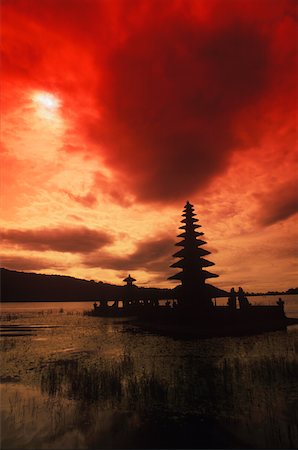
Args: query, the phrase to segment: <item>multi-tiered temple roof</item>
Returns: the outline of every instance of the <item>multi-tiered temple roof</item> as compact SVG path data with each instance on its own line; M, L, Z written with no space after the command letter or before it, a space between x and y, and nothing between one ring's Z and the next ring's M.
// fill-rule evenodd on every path
M185 230L177 236L183 239L175 245L183 248L173 255L173 256L180 259L170 266L176 268L180 268L183 270L168 278L171 280L180 280L183 288L184 288L184 295L195 295L206 292L205 285L205 280L209 278L217 277L218 275L211 273L203 268L214 265L214 263L207 260L204 257L210 254L210 252L201 247L207 243L200 238L205 234L203 232L195 231L201 227L198 223L198 219L195 218L194 207L187 201L182 216L184 217L181 223L184 224L178 228Z
M128 277L127 277L124 279L122 280L127 283L125 284L128 286L133 286L133 282L137 280L135 279L129 274Z

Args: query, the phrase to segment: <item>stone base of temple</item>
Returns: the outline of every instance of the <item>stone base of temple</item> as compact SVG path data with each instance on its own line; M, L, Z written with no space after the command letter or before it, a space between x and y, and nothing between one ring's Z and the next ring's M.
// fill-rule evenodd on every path
M137 322L140 327L149 331L173 336L198 337L240 336L243 335L257 334L270 331L286 330L288 325L298 323L298 319L287 319L278 306L252 306L244 310L236 310L232 311L227 307L216 307L211 311L192 311L191 315L184 311L175 312L173 315L166 315L162 313L151 317L145 314L141 317L139 317Z
M205 337L228 336L256 334L264 332L280 330L286 330L287 326L298 323L298 319L290 319L285 316L283 309L279 306L250 306L244 309L233 309L227 306L216 306L205 308L195 308L185 305L173 307L159 306L147 308L135 305L128 308L99 308L89 314L101 317L126 317L141 330L145 330L157 333L167 334L173 336L190 336Z

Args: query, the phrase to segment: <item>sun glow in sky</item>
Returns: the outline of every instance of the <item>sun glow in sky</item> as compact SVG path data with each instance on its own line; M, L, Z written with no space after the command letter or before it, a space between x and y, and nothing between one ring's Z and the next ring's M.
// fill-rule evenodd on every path
M33 100L36 104L41 106L52 111L55 111L60 107L61 103L57 97L50 93L44 92L38 92L33 95Z
M2 64L1 123L2 150L1 194L2 198L1 231L3 239L1 266L16 270L64 274L120 284L129 272L141 286L173 286L166 278L176 271L169 269L175 249L181 212L187 199L194 204L211 253L209 259L215 263L211 271L220 275L213 285L227 289L240 286L249 290L288 289L297 285L298 202L296 193L298 166L295 92L297 88L295 65L297 28L294 2L290 0L241 0L165 0L157 3L150 0L77 0L8 0L2 6Z
M32 94L32 100L36 108L36 111L39 117L51 121L55 120L59 120L59 110L61 107L62 102L58 97L53 94L49 92L41 92L37 91Z

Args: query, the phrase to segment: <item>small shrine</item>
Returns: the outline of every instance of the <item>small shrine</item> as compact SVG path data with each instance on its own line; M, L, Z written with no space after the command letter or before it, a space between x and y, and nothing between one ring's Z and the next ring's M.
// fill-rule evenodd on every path
M135 279L129 274L128 277L127 277L124 279L122 280L127 283L125 284L129 287L133 286L133 282L137 280Z
M132 306L135 305L135 306L139 304L139 301L136 295L137 287L135 284L133 284L136 280L135 278L131 277L130 273L125 279L122 280L127 284L122 288L123 290L123 308L127 308Z

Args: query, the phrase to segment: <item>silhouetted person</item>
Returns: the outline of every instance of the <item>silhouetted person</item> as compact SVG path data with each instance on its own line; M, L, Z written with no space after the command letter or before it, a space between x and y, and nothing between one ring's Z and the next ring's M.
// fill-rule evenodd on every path
M107 300L101 300L100 303L100 307L102 308L106 308L108 305Z
M230 297L228 299L228 306L233 309L236 309L237 306L236 303L237 298L236 293L233 287L230 292Z
M171 301L167 300L165 305L167 306L165 307L170 307L170 302Z
M94 302L93 306L95 311L98 306L96 302Z
M280 297L277 302L276 302L279 307L280 307L283 312L284 312L284 305L285 303Z
M250 306L250 303L249 303L247 298L244 293L243 289L240 287L239 286L238 293L238 297L239 305L240 309L246 308L246 307Z

